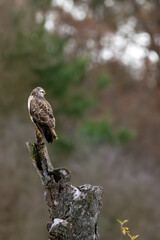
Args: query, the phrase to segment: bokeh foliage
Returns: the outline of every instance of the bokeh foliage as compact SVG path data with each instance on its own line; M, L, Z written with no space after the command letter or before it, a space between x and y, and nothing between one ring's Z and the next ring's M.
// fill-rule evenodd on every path
M108 144L126 144L133 140L135 137L136 136L134 131L129 130L131 129L123 128L118 128L118 131L116 128L113 124L109 118L105 118L97 121L93 120L87 120L83 122L81 126L80 131L85 137L93 143L104 143L106 142Z
M89 69L90 59L77 54L68 58L67 54L65 54L65 48L70 38L60 36L58 33L53 33L46 30L44 26L45 21L37 22L34 16L32 19L32 26L26 21L27 16L23 19L20 11L18 12L16 17L14 17L15 31L12 37L12 43L7 50L6 43L6 39L3 43L5 47L5 62L7 66L11 65L14 69L15 66L22 69L22 74L17 79L17 81L27 81L31 91L35 87L39 85L45 89L48 94L47 97L53 106L57 122L57 132L60 132L60 141L55 146L65 152L74 148L74 144L70 138L74 136L78 133L85 139L87 135L94 139L108 143L117 144L117 142L122 144L130 142L132 138L132 134L129 129L125 129L123 133L119 130L115 131L112 122L99 119L97 122L92 120L88 110L101 104L99 96L101 95L101 91L110 86L112 79L106 72L99 70L96 74L96 81L92 81L92 86L86 88L86 81L92 72ZM68 130L67 124L72 121L73 117L72 130ZM41 4L36 1L34 1L37 7L41 9ZM33 16L35 15L37 10L33 9ZM92 87L97 91L91 91Z

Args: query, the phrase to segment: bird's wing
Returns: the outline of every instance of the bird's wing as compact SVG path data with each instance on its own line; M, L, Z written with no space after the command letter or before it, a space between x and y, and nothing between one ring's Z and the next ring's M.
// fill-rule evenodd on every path
M30 103L30 114L32 117L34 122L39 125L42 126L48 126L50 128L55 128L55 120L52 109L51 105L44 99L41 99L33 98Z

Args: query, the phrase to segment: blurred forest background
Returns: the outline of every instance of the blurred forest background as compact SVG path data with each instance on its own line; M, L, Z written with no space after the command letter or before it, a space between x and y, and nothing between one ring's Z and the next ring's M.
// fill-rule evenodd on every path
M140 234L139 239L160 240L160 192L159 188L160 150L160 8L159 0L63 0L0 0L0 6L0 169L0 239L10 240L47 239L45 224L48 219L48 214L43 195L43 188L33 166L25 144L26 141L34 141L34 127L29 118L27 107L27 99L32 89L37 86L43 87L47 93L46 97L53 106L57 124L56 131L60 139L48 147L51 158L55 167L66 167L72 171L72 181L74 185L81 185L87 183L104 186L103 207L100 220L100 234L102 240L120 239L119 225L115 219L128 219L133 234Z

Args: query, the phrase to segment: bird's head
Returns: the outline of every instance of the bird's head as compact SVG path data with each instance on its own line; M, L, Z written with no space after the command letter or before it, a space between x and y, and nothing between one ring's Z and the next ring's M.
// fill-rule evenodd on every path
M44 97L44 96L46 93L44 89L40 87L38 87L34 89L33 88L32 95L34 95L38 97Z

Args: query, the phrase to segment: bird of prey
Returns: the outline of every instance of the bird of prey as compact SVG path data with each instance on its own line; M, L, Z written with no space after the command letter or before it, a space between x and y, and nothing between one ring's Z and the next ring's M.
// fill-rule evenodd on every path
M52 107L51 106L45 98L44 96L45 94L45 90L40 87L36 87L38 88L33 89L28 99L28 109L31 120L35 123L36 126L44 136L46 138L47 142L52 142L54 138L56 141L58 138L56 133L54 129L55 127L55 119L53 113Z

